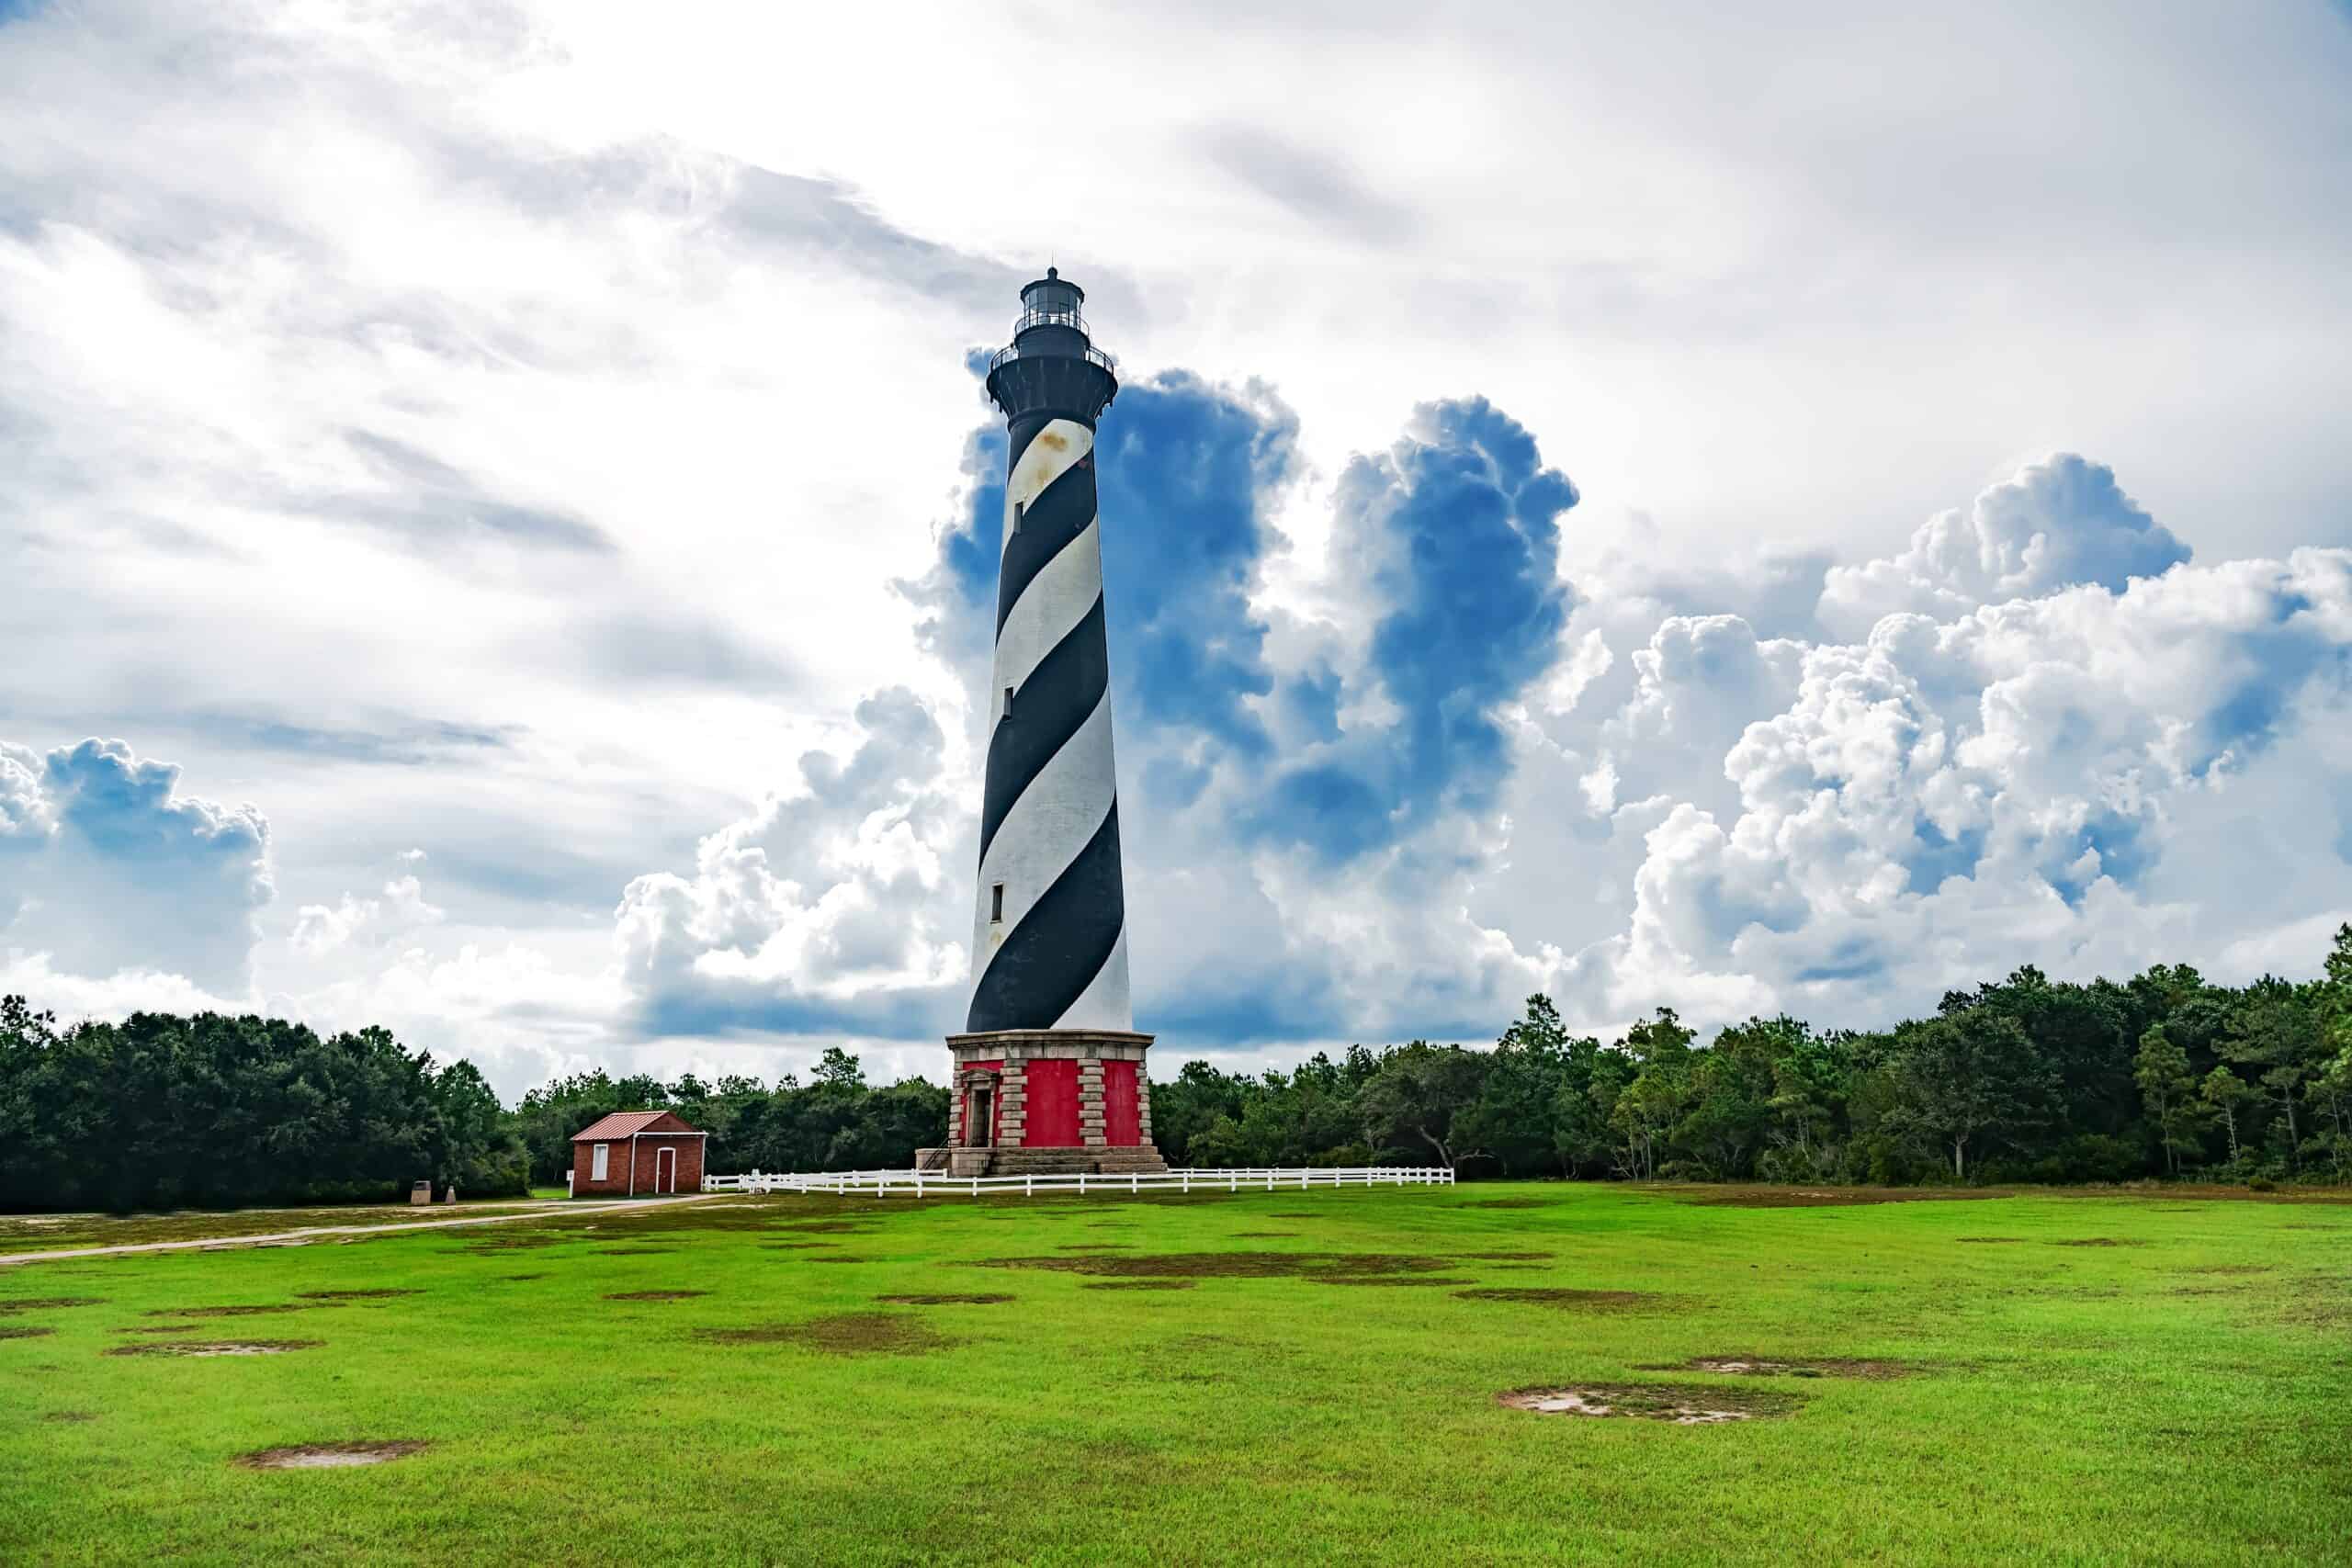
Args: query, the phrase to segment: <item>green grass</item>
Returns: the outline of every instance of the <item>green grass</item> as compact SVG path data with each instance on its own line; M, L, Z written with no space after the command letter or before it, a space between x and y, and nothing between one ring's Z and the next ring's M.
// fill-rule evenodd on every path
M1160 1201L733 1200L302 1247L63 1260L0 1271L0 1325L51 1327L48 1337L0 1338L0 1561L786 1562L1030 1561L1629 1562L1744 1561L2342 1562L2352 1544L2352 1206L2026 1192L1972 1201L1755 1209L1618 1187L1490 1186ZM1661 1382L1770 1394L1759 1419L1709 1427L1528 1413L1497 1404L1503 1390ZM982 1266L989 1258L1056 1258L1163 1277L1170 1266L1102 1261L1130 1256L1306 1253L1402 1258L1227 1278L1228 1259L1194 1264L1191 1289L1096 1289L1116 1274ZM254 1450L362 1439L424 1439L427 1450L374 1469L259 1472L232 1463ZM1910 1376L1751 1378L1644 1370L1724 1354L1904 1361ZM164 1309L297 1302L297 1292L374 1289L419 1293L197 1322L193 1335L131 1335ZM177 1337L317 1339L315 1348L241 1359L103 1354ZM1464 1297L1461 1290L1611 1292L1573 1305ZM900 1294L1011 1294L997 1304L876 1305ZM6 1312L8 1300L72 1296L103 1303ZM613 1302L610 1293L707 1291L682 1302Z

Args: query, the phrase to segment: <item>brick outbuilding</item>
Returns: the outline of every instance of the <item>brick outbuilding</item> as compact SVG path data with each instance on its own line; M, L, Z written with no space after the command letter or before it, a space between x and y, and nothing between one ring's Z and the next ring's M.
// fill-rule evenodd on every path
M707 1134L692 1128L673 1113L665 1111L619 1111L598 1121L573 1137L574 1160L571 1188L572 1196L637 1196L700 1191L704 1174L704 1151Z

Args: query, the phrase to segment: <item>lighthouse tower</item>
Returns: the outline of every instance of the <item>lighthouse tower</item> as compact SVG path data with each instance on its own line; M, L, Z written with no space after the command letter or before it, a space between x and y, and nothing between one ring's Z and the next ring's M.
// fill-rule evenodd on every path
M1151 1143L1146 1056L1152 1037L1133 1031L1096 479L1096 423L1118 390L1114 362L1092 345L1082 312L1083 290L1051 269L1024 288L1012 343L992 357L986 388L1008 423L1008 460L973 945L973 985L965 1032L948 1037L955 1066L947 1166L958 1174L1165 1168Z

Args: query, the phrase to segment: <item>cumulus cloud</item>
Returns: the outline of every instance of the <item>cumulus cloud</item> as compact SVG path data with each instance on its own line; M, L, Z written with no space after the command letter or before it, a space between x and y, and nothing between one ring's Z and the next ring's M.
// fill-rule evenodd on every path
M965 977L966 952L955 934L965 923L970 807L945 789L944 737L933 710L911 691L892 688L858 705L856 742L846 759L820 750L802 756L797 791L770 797L751 816L727 825L701 840L692 876L655 872L629 883L616 915L623 973L648 1028L688 1034L738 1029L797 1030L863 1021L886 1022L912 1034L942 1027L961 1004L952 994Z
M2279 873L2291 893L2242 886L2228 872L2227 821L2245 813L2249 781L2340 776L2352 644L2352 551L2301 550L2284 561L2235 561L1986 604L1944 624L1907 611L1883 617L1861 642L1806 646L1789 700L1750 721L1721 759L1738 802L1726 811L1679 802L1645 835L1629 927L1593 951L1618 1007L1653 995L1697 1005L1831 1010L1865 1020L1931 998L1943 987L2028 961L2070 975L2222 953L2230 935L2341 908L2347 819L2342 804L2266 823L2261 839L2301 839L2304 865Z
M346 893L334 906L305 905L300 908L290 941L294 947L314 957L344 946L364 933L381 941L391 941L422 927L438 923L446 917L446 910L425 900L420 877L411 874L392 878L383 886L380 897L362 899ZM412 854L421 861L423 852L410 852L400 858L407 862Z
M2190 550L2124 494L2109 467L2061 453L1984 491L1965 512L1955 509L1932 517L1914 533L1907 548L1892 558L1828 570L1818 609L1823 624L1835 634L1859 637L1885 615L1908 611L1942 620L1982 604L2036 597L2081 583L2120 592L2132 578L2155 576L2190 558Z
M135 969L176 975L197 985L234 995L249 983L255 914L273 897L268 825L258 810L178 794L178 767L137 757L126 741L92 739L38 755L21 747L0 748L0 948L43 955L59 969L92 976Z

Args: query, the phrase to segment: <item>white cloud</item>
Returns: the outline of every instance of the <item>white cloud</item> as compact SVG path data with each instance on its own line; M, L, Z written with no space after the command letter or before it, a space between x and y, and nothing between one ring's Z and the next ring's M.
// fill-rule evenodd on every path
M313 957L345 945L364 931L381 942L395 940L418 927L438 923L447 912L424 899L420 878L412 874L393 878L383 886L380 897L359 899L347 893L334 906L310 905L301 907L290 941L295 947Z
M956 1000L945 994L966 979L967 954L956 935L968 920L965 840L971 836L971 810L947 785L942 764L944 737L930 708L910 692L897 688L867 699L856 710L860 739L846 761L821 750L801 758L799 792L773 797L700 842L692 876L656 872L633 880L622 895L616 937L624 973L637 998L658 1015L675 1010L714 1025L789 1027L799 1019L856 1019L862 1001L878 998L877 1018L902 1017L910 993L941 1029L955 1027Z
M2114 589L2083 586L1980 608L1941 626L1918 615L1890 615L1860 643L1806 646L1797 689L1784 705L1765 701L1720 761L1739 798L1730 813L1680 802L1644 833L1630 929L1593 947L1579 973L1607 972L1610 1005L1637 1009L1652 998L1705 1011L1781 1008L1865 1022L1928 1004L1944 987L2029 962L2072 976L2186 958L2241 966L2249 953L2278 954L2278 931L2305 933L2339 916L2352 837L2352 795L2322 782L2342 776L2352 704L2352 552L2303 550L2284 560L2182 567ZM2264 886L2245 886L2229 865L2241 852L2231 822L2253 811L2276 866ZM2282 785L2313 795L2299 812L2271 808ZM1613 724L1652 705L1645 689Z
M177 792L178 767L137 757L125 741L90 739L39 756L14 745L0 755L0 789L5 789L6 836L0 843L1 945L46 955L63 969L86 975L158 969L184 975L198 984L233 994L249 979L255 915L273 897L267 822L252 806L229 807Z
M2111 469L2070 454L2058 454L1982 492L1968 512L1947 511L1922 525L1902 554L1856 567L1830 567L1820 602L1820 617L1834 632L1859 637L1890 613L1915 612L1940 620L1980 605L2040 596L2079 583L2121 591L2132 578L2154 577L2189 558L2189 549L2119 490Z

